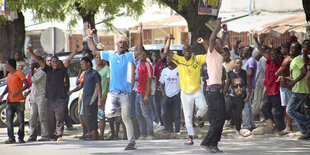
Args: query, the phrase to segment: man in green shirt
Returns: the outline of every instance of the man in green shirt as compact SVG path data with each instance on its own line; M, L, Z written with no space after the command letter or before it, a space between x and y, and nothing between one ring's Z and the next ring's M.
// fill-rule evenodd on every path
M300 139L309 139L310 135L305 133L307 133L307 128L310 124L310 119L308 118L303 114L299 112L297 106L306 98L309 93L305 77L307 71L304 60L302 55L301 54L300 56L302 47L300 43L297 42L291 43L290 54L293 59L290 65L291 80L289 83L289 89L292 88L292 95L290 99L286 110L288 115L292 117L303 135Z

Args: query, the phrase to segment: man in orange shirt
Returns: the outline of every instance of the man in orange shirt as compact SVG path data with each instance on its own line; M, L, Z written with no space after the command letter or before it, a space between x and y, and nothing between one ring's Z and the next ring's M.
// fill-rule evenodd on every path
M19 121L19 129L18 133L19 139L19 143L25 143L24 138L24 108L25 110L24 103L24 97L22 93L23 91L27 89L29 85L23 72L16 70L16 60L14 59L9 59L6 64L6 68L9 72L8 76L7 77L7 86L3 93L0 96L0 100L2 100L3 96L7 93L8 93L6 110L7 126L8 135L9 139L5 141L5 144L10 144L15 143L15 141L13 125L14 114L16 113Z

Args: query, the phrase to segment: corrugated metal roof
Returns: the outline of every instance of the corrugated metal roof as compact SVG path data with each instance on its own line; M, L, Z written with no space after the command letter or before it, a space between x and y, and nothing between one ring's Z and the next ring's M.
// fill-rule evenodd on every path
M266 23L268 24L263 25L263 30L260 32L264 33L267 33L271 31L274 31L282 34L288 31L302 32L306 32L306 26L308 25L306 21L305 14L303 13L299 13L301 14L297 14L289 16L289 17L274 21L275 22Z

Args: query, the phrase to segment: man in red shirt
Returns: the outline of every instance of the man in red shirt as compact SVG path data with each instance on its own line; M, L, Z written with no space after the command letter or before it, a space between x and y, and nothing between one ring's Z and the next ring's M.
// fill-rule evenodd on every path
M280 52L275 49L274 49L272 41L269 41L269 47L270 47L272 51L270 55L265 52L261 47L260 42L259 44L257 37L257 33L256 35L255 33L254 38L258 46L259 51L261 55L265 57L267 59L266 66L268 66L268 72L265 72L265 79L264 84L266 87L266 95L261 108L267 124L272 128L274 126L270 126L274 121L275 125L275 126L278 131L282 131L286 126L285 127L284 114L284 110L282 106L281 107L280 88L280 83L281 82L277 81L277 78L275 74L280 67L284 59L280 56ZM273 113L272 111L273 108Z
M145 51L143 49L143 51L140 58L141 64L138 69L138 79L137 94L135 103L136 109L136 117L137 117L140 128L141 139L145 139L145 138L149 139L153 139L154 134L153 127L152 119L150 110L149 99L149 95L151 92L151 83L153 75L153 69L151 65L151 64L146 61L147 55Z
M10 72L7 77L7 86L6 88L0 97L0 101L6 93L8 93L6 111L7 125L8 135L9 139L5 141L5 144L10 144L15 143L14 131L13 124L14 115L16 112L19 122L19 129L18 133L19 139L19 143L25 143L24 138L24 108L25 110L24 103L24 97L22 93L23 91L27 89L29 84L28 83L26 78L23 72L16 70L16 60L10 58L7 62L6 67L7 65L7 70Z

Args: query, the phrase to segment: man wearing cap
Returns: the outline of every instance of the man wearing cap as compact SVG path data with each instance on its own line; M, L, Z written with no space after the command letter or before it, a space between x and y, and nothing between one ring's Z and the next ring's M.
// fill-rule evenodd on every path
M126 150L132 150L136 149L135 146L135 140L133 126L130 117L130 94L132 90L131 87L131 69L129 65L131 66L133 61L137 58L140 54L142 50L142 23L140 23L139 26L140 27L139 32L139 37L138 50L130 53L125 53L128 49L128 38L122 35L118 37L117 46L117 51L113 53L106 51L101 51L97 50L92 37L95 31L90 29L90 25L86 32L90 40L92 49L95 55L101 55L101 58L106 61L109 61L110 65L110 83L109 92L107 96L105 107L105 115L109 118L121 115L127 131L127 135L129 143L125 149ZM119 106L121 109L121 114L119 111Z
M40 123L41 123L41 134L42 138L38 140L41 141L45 141L49 140L47 131L46 112L46 100L45 96L46 78L46 74L35 60L31 59L30 63L31 65L31 71L29 74L32 85L31 86L31 92L30 97L31 109L30 122L29 120L30 126L30 135L28 141L36 141L37 137L37 123ZM43 60L40 56L39 58L43 61ZM38 118L39 118L39 122L38 122Z

